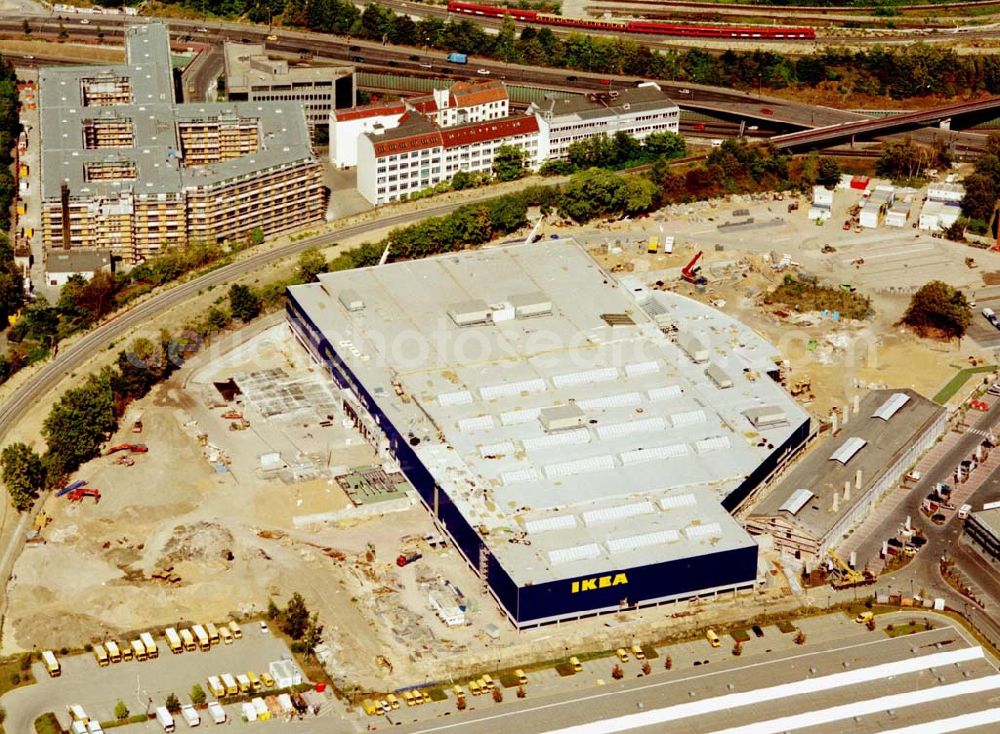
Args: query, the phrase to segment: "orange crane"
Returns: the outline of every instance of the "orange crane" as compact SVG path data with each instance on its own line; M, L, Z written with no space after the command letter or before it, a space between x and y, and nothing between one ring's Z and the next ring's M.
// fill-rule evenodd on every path
M688 264L681 269L681 275L682 279L695 285L706 285L707 279L700 274L701 267L697 264L704 254L703 251L698 251Z

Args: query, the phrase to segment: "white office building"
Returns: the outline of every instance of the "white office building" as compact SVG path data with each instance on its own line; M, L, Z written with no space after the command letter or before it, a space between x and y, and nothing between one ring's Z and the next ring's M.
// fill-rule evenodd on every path
M495 153L503 145L515 146L525 151L525 167L535 169L540 165L539 125L535 116L522 115L440 129L428 117L415 112L404 113L397 128L377 130L359 137L357 184L358 190L371 203L378 205L403 199L411 194L450 179L460 170L474 173L491 171Z
M459 82L446 89L435 90L429 95L402 100L390 100L351 109L333 110L330 115L330 161L340 168L358 165L359 138L370 133L378 135L399 125L402 118L408 111L419 112L440 128L505 118L509 113L509 100L504 83L497 81L481 82Z
M678 134L680 109L656 83L646 82L633 89L616 90L564 98L547 100L543 103L533 103L528 111L537 115L543 138L542 160L565 158L572 143L599 135L611 136L618 132L624 132L641 141L651 133L668 131Z

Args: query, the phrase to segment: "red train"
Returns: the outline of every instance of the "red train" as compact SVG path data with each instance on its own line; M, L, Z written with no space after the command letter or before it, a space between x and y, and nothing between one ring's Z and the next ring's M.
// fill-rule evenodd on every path
M520 22L577 28L646 34L708 38L752 39L815 39L815 31L811 28L772 27L749 27L679 24L673 24L651 21L629 21L576 19L542 13L536 11L474 4L452 0L446 5L449 12L498 18L508 15Z

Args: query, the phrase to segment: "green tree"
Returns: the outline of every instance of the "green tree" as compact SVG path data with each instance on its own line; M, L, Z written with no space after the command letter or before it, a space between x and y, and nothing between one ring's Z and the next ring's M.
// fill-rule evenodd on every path
M162 343L156 343L147 338L139 337L132 341L128 349L120 352L117 361L118 372L112 374L110 380L113 393L116 399L117 415L124 413L124 404L144 396L171 371L166 349Z
M180 702L178 698L175 694L171 692L166 698L164 706L170 711L173 712L178 712L180 709Z
M516 27L512 17L506 14L502 19L502 23L494 45L494 55L503 61L508 63L518 60L518 55L516 45Z
M474 187L476 184L476 177L468 171L460 170L453 175L450 183L451 189L455 191L467 189Z
M21 442L7 445L0 453L0 468L2 468L2 478L14 506L19 512L30 508L39 491L44 487L46 479L46 471L40 456L29 446Z
M912 179L922 175L930 160L931 156L930 152L922 146L916 144L910 138L902 141L889 141L883 144L881 153L876 163L876 173L880 176L896 179Z
M310 615L303 598L299 593L295 592L290 598L284 614L284 618L282 628L285 633L295 640L300 640L306 633L310 618Z
M249 240L251 245L255 246L259 245L263 243L265 238L264 233L262 228L258 226L251 230Z
M525 153L521 148L510 145L501 145L495 152L492 169L498 180L505 182L519 179L524 175Z
M22 27L24 35L30 35L32 31L29 21L25 18L22 23Z
M310 617L308 624L302 639L306 650L309 654L313 654L315 650L322 642L323 625L319 623L318 614L314 612Z
M114 715L116 719L120 721L126 719L129 715L129 710L126 704L120 698L116 703L114 709Z
M829 157L823 157L819 160L817 172L817 184L831 188L835 186L839 183L842 171L839 163L836 159Z
M42 433L46 439L52 469L59 473L71 473L82 463L99 454L100 445L117 426L114 411L114 398L110 383L110 370L106 369L100 373L89 375L84 384L79 387L67 390L53 407L43 423Z
M231 317L227 311L217 306L212 305L208 310L206 314L206 321L210 327L216 331L220 331L228 327L231 320Z
M962 338L972 321L972 311L964 294L959 290L941 281L931 281L920 288L912 297L908 308L900 322L911 328L920 336L926 336L950 338Z
M190 696L191 701L195 706L204 704L207 698L206 692L200 684L196 683L191 689Z
M300 255L298 261L298 278L301 282L306 283L314 282L318 279L318 275L328 272L329 267L326 259L320 250L314 246L303 251Z
M625 180L617 174L597 168L591 168L573 175L568 183L564 186L559 199L559 210L562 215L570 218L579 223L584 223L596 217L612 213L618 213L624 210L627 196Z
M229 292L230 310L233 316L239 319L245 323L251 321L259 315L261 310L261 303L259 298L255 292L248 286L240 284L233 284L230 288Z
M656 158L664 157L668 159L683 158L687 152L684 137L670 131L650 133L643 141L642 146L647 153Z
M277 619L280 615L280 610L273 598L270 598L268 602L267 615L269 619L273 620Z

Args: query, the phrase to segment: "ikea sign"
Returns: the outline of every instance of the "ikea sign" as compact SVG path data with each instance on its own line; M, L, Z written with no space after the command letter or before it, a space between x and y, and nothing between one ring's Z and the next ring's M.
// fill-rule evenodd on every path
M627 577L625 573L619 573L612 575L607 575L574 581L571 584L571 593L576 593L624 585L628 583Z

